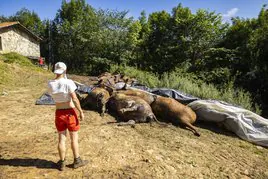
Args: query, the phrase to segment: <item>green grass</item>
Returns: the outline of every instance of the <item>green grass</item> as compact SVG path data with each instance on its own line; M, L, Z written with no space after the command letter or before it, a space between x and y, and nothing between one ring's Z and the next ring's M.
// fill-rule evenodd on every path
M48 76L51 76L51 73L35 65L27 58L16 53L10 53L6 54L0 54L0 92L8 89L12 89L22 87L26 87L32 86L34 90L34 87L41 84L44 80L48 79ZM47 76L47 78L45 77L43 76Z
M8 69L8 65L0 61L0 85L2 85L6 84L12 79L12 75L10 74Z
M23 56L13 52L9 53L0 55L0 60L4 62L4 63L13 64L15 63L21 66L34 67L35 65L31 63L31 61L27 58Z
M141 71L134 67L122 66L118 66L116 65L111 67L111 72L119 72L131 77L136 78L140 83L145 85L151 88L158 87L173 88L171 89L179 90L185 93L198 97L202 99L213 99L227 102L233 104L238 105L244 108L252 111L258 114L262 113L261 112L260 107L252 102L252 98L250 94L241 89L235 89L232 82L227 84L220 89L216 88L213 84L207 84L200 80L197 80L196 76L192 74L182 73L179 71L168 73L166 73L161 76L152 73Z

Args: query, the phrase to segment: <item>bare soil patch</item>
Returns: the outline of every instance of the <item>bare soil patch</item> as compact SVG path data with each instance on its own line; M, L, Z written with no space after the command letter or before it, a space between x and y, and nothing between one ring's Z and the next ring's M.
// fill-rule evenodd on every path
M12 90L11 88L7 90L8 95L4 95L0 96L0 123L1 127L0 134L0 178L268 178L268 150L262 147L257 146L242 140L230 133L212 124L197 123L202 137L195 137L190 131L170 125L167 127L162 127L157 124L150 125L148 124L140 124L133 128L129 126L120 127L114 124L106 124L116 120L107 113L102 119L97 112L89 110L85 111L85 120L81 122L80 139L80 151L82 158L90 160L90 164L82 168L77 169L67 168L65 171L61 172L54 168L55 163L58 159L57 144L57 134L54 124L54 106L41 106L35 105L35 101L42 93L46 91L46 79L42 78L36 85L30 85ZM73 161L69 140L68 139L67 162L70 165ZM77 76L69 76L76 80L82 82L88 81L85 77Z

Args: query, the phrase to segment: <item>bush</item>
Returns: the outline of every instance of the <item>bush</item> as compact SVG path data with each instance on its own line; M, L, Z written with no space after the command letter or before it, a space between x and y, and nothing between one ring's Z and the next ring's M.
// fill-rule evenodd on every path
M162 87L169 88L182 91L182 92L198 97L202 99L213 99L222 101L243 107L244 108L255 112L259 115L261 112L260 107L252 102L252 98L250 94L241 89L235 89L232 81L225 84L219 89L212 84L207 84L199 79L193 74L188 73L181 71L177 69L176 71L169 73L165 73L160 77L157 75L149 72L141 71L134 67L111 65L111 72L123 73L128 76L135 78L142 84L146 85L151 88L158 87Z
M111 65L111 69L110 70L113 74L114 72L123 74L129 76L129 77L137 79L139 82L140 83L152 88L155 87L157 87L159 83L159 80L158 75L148 72L139 70L135 67L131 67L124 65Z

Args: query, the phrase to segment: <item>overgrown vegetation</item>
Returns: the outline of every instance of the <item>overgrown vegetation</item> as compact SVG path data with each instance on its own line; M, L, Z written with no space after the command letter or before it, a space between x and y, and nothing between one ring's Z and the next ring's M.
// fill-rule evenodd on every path
M198 97L202 99L215 99L227 102L236 105L243 107L246 109L253 111L259 114L261 113L261 109L258 105L254 103L250 94L241 89L235 89L232 83L226 84L227 88L219 90L212 84L207 84L199 79L199 81L187 74L180 74L177 72L165 73L161 76L148 72L142 71L134 67L123 66L113 65L111 68L111 72L121 73L126 75L130 77L136 78L140 83L146 85L151 88L157 87L161 88L162 87L176 89L188 94Z
M85 0L64 0L54 19L41 21L37 14L26 9L19 10L14 16L6 17L0 15L0 21L11 21L18 20L26 27L40 35L44 40L41 45L41 54L53 64L58 61L66 62L71 73L95 75L111 69L113 65L122 65L131 66L143 71L144 75L136 74L142 82L146 82L153 87L158 83L163 85L180 89L193 95L204 97L209 94L226 101L233 101L249 108L248 104L257 103L262 109L264 118L268 116L268 104L267 100L268 96L268 55L268 10L264 4L257 18L245 19L237 17L232 19L231 24L223 23L221 15L207 10L199 9L193 14L189 8L179 4L172 9L171 13L164 11L151 13L147 16L145 11L141 12L140 18L136 20L128 16L127 11L123 11L96 9L87 4ZM154 76L146 76L147 72Z

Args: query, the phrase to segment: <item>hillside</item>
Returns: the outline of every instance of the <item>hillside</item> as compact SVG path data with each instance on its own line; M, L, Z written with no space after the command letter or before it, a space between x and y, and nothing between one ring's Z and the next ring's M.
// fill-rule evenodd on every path
M2 130L0 132L0 178L268 178L268 150L242 140L230 133L213 124L196 122L202 137L195 137L190 131L170 125L166 127L162 127L157 124L138 124L135 128L127 127L120 127L108 123L116 120L107 113L102 119L96 111L85 111L85 120L81 122L80 139L80 149L82 158L90 160L90 164L82 168L75 170L68 168L63 173L54 168L58 159L57 146L57 134L54 125L54 106L35 106L35 100L45 92L47 80L53 78L53 74L32 65L25 59L24 63L19 62L18 56L8 57L0 56L0 103L0 122ZM68 139L67 160L68 165L73 162L70 143ZM86 77L69 76L78 80ZM13 58L13 61L7 60Z

